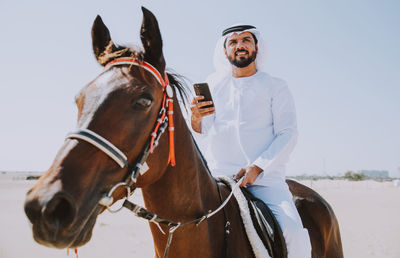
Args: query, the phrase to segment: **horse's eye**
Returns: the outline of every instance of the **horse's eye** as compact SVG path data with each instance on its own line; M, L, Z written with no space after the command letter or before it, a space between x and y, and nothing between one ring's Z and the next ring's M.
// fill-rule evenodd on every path
M147 97L142 97L137 99L132 102L132 107L135 108L143 109L147 108L151 105L152 101L153 100Z

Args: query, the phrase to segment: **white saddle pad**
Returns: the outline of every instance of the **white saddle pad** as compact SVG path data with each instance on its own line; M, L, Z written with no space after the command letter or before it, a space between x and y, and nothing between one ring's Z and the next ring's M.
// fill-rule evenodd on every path
M269 254L263 243L259 237L254 226L251 218L247 200L246 199L240 189L236 188L233 194L237 201L245 229L247 235L252 248L254 254L256 258L266 258L266 257L270 258ZM233 189L236 183L233 179L227 176L222 175L216 177L228 185Z

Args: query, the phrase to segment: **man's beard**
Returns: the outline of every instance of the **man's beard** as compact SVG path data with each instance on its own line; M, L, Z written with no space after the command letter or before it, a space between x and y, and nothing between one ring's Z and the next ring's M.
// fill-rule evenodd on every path
M231 64L239 68L243 68L248 66L249 65L256 59L256 55L257 55L256 51L252 51L254 52L246 58L240 57L238 58L240 59L236 59L236 51L233 56L228 56L228 59Z

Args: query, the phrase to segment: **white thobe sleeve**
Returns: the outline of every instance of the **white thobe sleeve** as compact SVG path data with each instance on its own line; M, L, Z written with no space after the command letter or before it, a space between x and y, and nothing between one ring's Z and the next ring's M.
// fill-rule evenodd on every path
M201 133L197 133L190 125L190 129L195 140L202 153L207 153L208 143L208 134L212 127L215 119L215 112L214 114L204 117L203 117L201 125Z
M215 119L215 113L212 114L204 117L203 117L201 125L202 134L207 135L214 123Z
M200 138L206 136L208 136L207 135L211 129L214 123L215 117L215 113L204 117L203 118L201 124L201 133L196 132L191 126L191 124L188 124L191 131L193 135Z
M297 136L298 134L297 129L296 114L294 101L289 89L285 84L272 96L272 110L274 134L275 138L266 150L257 158L253 164L263 169L263 173L266 174L273 172L275 167L284 164L288 161L290 153L292 152L297 141Z

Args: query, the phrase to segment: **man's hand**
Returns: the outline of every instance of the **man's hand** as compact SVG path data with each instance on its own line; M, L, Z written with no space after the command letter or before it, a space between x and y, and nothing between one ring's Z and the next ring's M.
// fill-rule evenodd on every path
M240 185L240 187L243 187L247 185L245 184L253 184L256 179L258 176L263 170L257 166L255 165L251 165L241 169L237 175L236 174L235 179L239 179L243 177L245 177Z
M210 115L214 113L215 109L214 107L204 108L202 107L213 104L213 102L212 101L208 101L200 102L205 97L203 96L198 96L193 99L193 100L191 104L191 108L192 114L191 119L191 123L193 130L199 133L201 133L201 122L203 118L204 117Z

